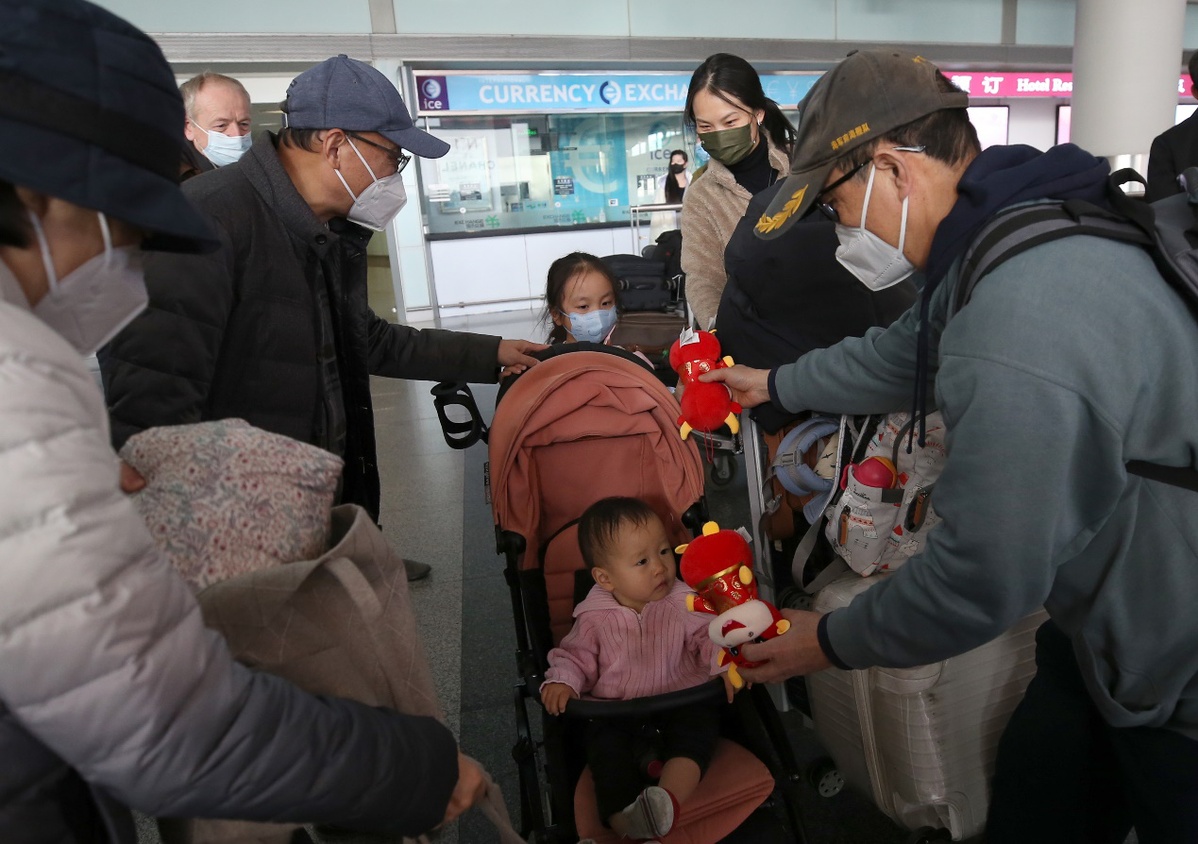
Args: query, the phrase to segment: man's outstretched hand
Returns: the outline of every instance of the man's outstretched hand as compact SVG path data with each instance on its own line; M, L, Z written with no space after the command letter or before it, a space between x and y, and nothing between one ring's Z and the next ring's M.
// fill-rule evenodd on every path
M748 682L755 683L779 682L792 677L814 673L832 666L819 644L817 630L821 613L788 609L781 609L781 613L792 625L786 633L761 643L749 643L743 646L742 653L747 660L764 663L754 668L741 668L740 673Z
M769 370L756 369L741 365L736 365L728 368L720 368L700 375L699 380L705 382L722 382L731 390L733 400L745 408L750 408L770 401L768 385Z

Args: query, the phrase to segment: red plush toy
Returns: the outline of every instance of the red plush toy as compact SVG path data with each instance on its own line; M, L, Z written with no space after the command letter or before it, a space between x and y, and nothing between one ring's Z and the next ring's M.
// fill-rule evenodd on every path
M739 429L739 422L736 416L743 408L732 399L730 390L723 383L708 383L697 380L701 374L734 365L731 357L721 357L720 343L711 332L686 329L672 345L669 354L670 365L678 374L684 389L680 403L682 413L678 420L682 439L686 438L692 430L711 433L726 423L734 435Z
M748 542L736 531L720 529L716 522L706 522L701 536L676 550L681 553L680 572L685 582L698 593L688 597L688 609L716 615L709 625L709 635L714 642L722 647L719 659L719 666L731 663L728 670L730 682L738 689L745 685L737 667L753 667L757 664L746 660L739 650L747 642L768 640L785 633L791 626L772 604L758 599L752 567L752 556Z

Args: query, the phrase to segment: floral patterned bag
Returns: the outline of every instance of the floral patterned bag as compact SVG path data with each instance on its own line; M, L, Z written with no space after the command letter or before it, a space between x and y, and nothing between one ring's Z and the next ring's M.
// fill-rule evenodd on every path
M146 487L131 498L154 539L178 571L196 591L226 579L279 564L319 557L329 545L332 509L342 468L341 459L323 449L251 426L242 419L229 419L187 425L151 428L130 438L119 455L146 479Z

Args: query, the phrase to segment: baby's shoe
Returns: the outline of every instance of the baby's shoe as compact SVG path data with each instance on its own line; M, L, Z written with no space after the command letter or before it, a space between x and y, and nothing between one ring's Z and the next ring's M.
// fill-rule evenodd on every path
M658 786L649 786L627 807L621 813L627 821L627 836L635 840L650 841L670 833L679 810L677 802L669 791Z

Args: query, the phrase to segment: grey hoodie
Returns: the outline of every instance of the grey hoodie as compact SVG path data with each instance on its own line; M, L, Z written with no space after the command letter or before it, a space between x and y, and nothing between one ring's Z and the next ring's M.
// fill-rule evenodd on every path
M990 640L1041 604L1071 639L1091 696L1107 721L1114 726L1168 726L1198 739L1198 494L1126 474L1125 461L1136 459L1171 465L1193 465L1198 449L1198 325L1179 296L1161 280L1146 251L1095 237L1075 236L1033 248L1001 265L981 283L969 304L946 325L947 302L957 284L958 259L929 301L930 359L936 403L947 423L948 460L933 497L943 520L921 553L895 575L826 619L827 639L838 658L852 667L917 665L956 655ZM908 409L914 384L918 305L891 326L810 354L773 372L775 397L786 409L862 413Z

